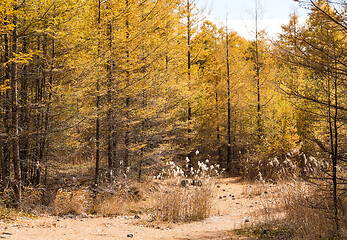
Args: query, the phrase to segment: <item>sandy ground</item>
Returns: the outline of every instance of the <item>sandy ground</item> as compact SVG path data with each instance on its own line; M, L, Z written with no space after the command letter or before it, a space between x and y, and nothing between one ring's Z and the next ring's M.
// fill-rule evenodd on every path
M214 194L214 215L204 221L179 224L173 224L168 227L146 227L141 225L141 220L136 219L132 216L125 216L114 218L76 217L71 218L49 217L42 217L34 220L23 218L11 223L0 223L0 238L15 240L44 240L48 239L61 240L76 240L135 239L139 240L174 239L184 240L223 239L238 239L231 236L230 230L239 228L245 225L254 224L258 222L263 215L261 209L276 204L273 200L273 195L269 198L271 190L269 186L265 187L260 185L250 185L239 183L234 179L224 179L216 184Z

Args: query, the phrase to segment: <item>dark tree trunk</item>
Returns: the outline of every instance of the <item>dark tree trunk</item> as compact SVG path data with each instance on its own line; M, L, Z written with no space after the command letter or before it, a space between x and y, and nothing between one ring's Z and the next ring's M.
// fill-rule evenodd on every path
M17 64L14 60L12 63L11 87L12 111L12 149L14 173L14 190L15 200L18 208L21 200L21 174L20 170L19 151L19 137L18 104L18 87ZM15 14L13 17L13 24L14 26L12 38L12 53L15 54L18 52L17 20L17 16ZM17 8L17 4L13 7Z
M338 116L338 86L337 81L338 83L338 78L337 74L335 70L332 77L333 81L333 86L331 86L330 78L328 81L328 119L329 123L330 143L331 156L332 168L333 197L334 213L334 217L336 236L338 238L340 238L340 227L338 199L338 186L337 177L338 155L338 128L337 124ZM335 50L335 46L333 43L334 47L334 68L338 70ZM335 108L332 108L332 101L334 101ZM331 91L333 92L331 95Z
M107 64L108 84L108 91L107 95L108 107L107 117L108 127L107 141L108 147L108 164L109 180L112 181L116 174L117 175L118 175L116 170L115 168L116 162L115 164L116 152L116 134L114 126L114 124L115 118L114 120L113 101L113 64L112 53ZM112 22L110 21L108 25L109 43L109 51L112 52L113 45L112 34Z
M44 168L45 166L44 173L44 184L46 187L47 183L48 165L49 155L48 150L49 152L49 138L51 115L51 109L52 91L54 79L54 71L55 57L55 53L56 49L55 48L56 42L53 35L52 41L51 58L50 64L49 79L49 84L48 89L49 87L46 112L44 128L44 136L42 153L45 153L43 157L44 159Z
M142 170L142 166L144 161L145 153L145 146L143 146L142 148L141 146L141 151L140 158L138 166L138 181L141 182ZM141 140L144 145L146 142L146 124L147 118L146 118L142 120L141 125ZM145 109L147 107L146 94L144 89L142 92L142 107Z
M96 141L95 139L96 144L95 163L95 177L94 181L95 193L97 192L96 188L97 188L99 180L99 175L100 155L100 121L99 117L100 107L100 81L98 76L96 84L96 95L97 93L96 102L96 109L97 113L96 114L96 136L95 134ZM101 38L100 40L101 34L101 0L98 0L98 26L99 30L98 51L98 57L100 57L101 47ZM96 193L95 196L96 198Z
M10 116L10 89L6 89L4 92L3 101L4 110L3 119L5 136L3 144L2 171L2 179L4 188L8 188L10 181L10 145L9 141L10 137L10 126L9 122ZM4 58L4 62L6 63L5 68L5 81L9 81L10 77L10 67L8 62L9 60L10 49L10 45L8 33L4 33L4 43L5 47Z
M130 99L131 101L129 94L127 95L125 104L126 110L126 118L125 127L124 146L125 144L124 151L124 155L123 170L124 176L127 176L129 164L129 150L130 138L129 140L130 128L129 121L130 121L129 117L130 105ZM127 13L125 24L126 30L126 41L128 42L130 36L129 31L130 25L128 15ZM126 78L127 86L130 86L130 72L126 70ZM129 63L130 52L127 48L126 53L126 62ZM126 11L128 12L130 11L129 6L129 1L127 0L125 1L126 7Z
M229 172L230 174L231 168L231 103L230 80L230 72L229 53L229 34L227 29L226 36L226 55L227 79L227 89L228 87L227 96L227 103L228 107L227 112L228 110L227 117L227 121L228 127L227 125L228 130L227 137L228 141L227 152L227 157L226 166L227 172Z
M222 154L221 143L220 129L219 120L219 102L217 90L216 90L215 94L216 106L216 116L217 114L216 121L217 125L216 129L217 137L218 152L218 161L221 165L225 164L223 162Z
M261 106L261 92L260 85L261 87L260 78L260 65L259 54L259 50L258 21L259 14L258 11L258 1L255 1L256 4L255 21L255 64L256 76L257 96L257 138L258 144L260 144L262 136L262 125Z
M191 32L192 28L191 17L191 1L187 0L186 4L187 12L187 49L188 47L187 56L187 71L188 91L190 95L191 89L191 52L192 48L191 43ZM188 151L188 157L190 160L188 165L188 169L192 168L194 163L192 158L193 154L191 150L190 150L192 143L191 133L192 131L191 127L192 113L191 102L189 98L188 102L187 111L187 120L188 128L187 126L188 138L188 147L187 145Z
M20 139L19 146L20 144L20 150L19 155L21 166L22 180L23 184L27 185L28 183L28 149L29 145L28 132L29 119L28 114L28 105L27 107L28 101L28 67L29 66L25 65L23 67L23 71L21 75L20 101L21 108L20 109L20 129L21 127L23 133ZM23 53L27 53L27 37L23 37Z

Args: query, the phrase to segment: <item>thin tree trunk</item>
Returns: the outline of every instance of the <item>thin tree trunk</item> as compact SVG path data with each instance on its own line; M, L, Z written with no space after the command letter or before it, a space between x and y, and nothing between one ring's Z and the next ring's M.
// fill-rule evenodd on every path
M94 182L95 192L95 196L93 197L96 197L97 189L99 178L99 174L100 154L100 121L99 117L100 107L100 82L99 77L97 77L96 84L96 95L97 93L96 102L96 112L97 110L96 117L96 141L95 170L95 177ZM101 38L100 40L101 34L101 0L98 0L98 26L99 30L98 51L98 57L100 57L101 47Z
M3 98L4 105L4 109L5 113L3 115L3 119L5 131L6 136L3 145L3 152L2 173L2 177L4 188L8 188L10 181L10 147L9 142L10 136L10 128L9 124L10 114L10 90L6 88L4 95L4 100ZM9 81L10 77L10 67L8 62L9 60L10 50L10 46L8 33L4 33L4 43L5 47L4 58L6 64L5 67L5 81Z
M108 121L108 127L109 127L107 136L108 138L108 157L109 179L111 182L113 178L115 173L114 165L115 159L115 143L114 145L115 139L114 141L115 134L114 130L113 107L113 97L112 99L113 90L112 92L113 86L113 81L112 74L113 68L113 63L112 54L107 64L108 82L108 91L107 95L108 99L108 111L107 115ZM112 24L110 20L109 25L109 50L111 54L112 52Z
M187 44L188 48L187 57L187 66L188 84L189 91L190 93L191 75L191 21L190 16L191 14L190 3L191 5L190 0L187 0ZM188 105L188 113L187 117L188 123L188 133L192 132L191 131L190 127L191 115L191 104L189 100ZM187 137L191 140L189 136Z
M217 83L216 86L215 96L216 106L216 121L217 125L216 129L217 137L218 153L218 162L221 164L225 164L222 161L221 143L220 138L220 133L219 116L219 102L217 88Z
M332 158L333 168L333 193L334 213L334 217L336 232L336 237L340 239L340 228L339 219L338 212L339 214L338 201L338 191L337 193L338 187L337 179L338 153L338 128L337 124L338 114L338 86L337 81L338 83L338 78L336 70L333 72L335 73L334 80L334 106L336 106L336 108L334 108L333 123L333 128L334 140L335 144L332 147L333 152L332 154L333 160ZM336 51L335 44L333 44L334 46L334 69L339 69L337 68Z
M50 128L51 114L51 108L52 92L54 77L54 73L55 53L56 49L55 48L56 42L54 37L53 35L52 42L52 50L51 55L52 53L50 66L49 81L49 87L48 100L46 114L44 130L45 131L44 144L44 149L46 150L44 167L45 165L44 176L44 185L47 185L48 165L49 153L48 155L49 143L48 136Z
M337 88L335 76L334 77L332 72L332 76L328 75L327 80L328 87L327 91L328 95L328 114L327 118L329 127L330 151L330 155L332 166L332 184L333 184L332 188L333 206L334 206L333 211L336 235L339 238L340 233L339 226L338 208L337 185L337 127L337 108L334 108L335 114L332 111L332 101L335 100L334 106L337 106L337 93L336 88ZM335 89L331 86L331 76L334 80L334 85ZM332 91L334 91L333 96L333 100L332 97Z
M12 64L11 88L12 108L12 132L13 136L12 145L13 151L12 149L14 172L14 178L15 182L14 184L14 188L15 200L18 208L21 201L21 175L20 171L19 152L19 142L18 107L18 92L17 65L16 61L13 61ZM18 49L17 22L17 15L13 15L13 26L14 24L13 34L12 53L15 54L18 52L17 47ZM17 8L17 4L15 4L14 8Z
M191 42L191 13L191 4L190 0L187 0L186 4L187 12L187 45L188 49L187 54L187 67L188 87L188 92L190 95L191 89L191 49L192 51ZM189 149L188 156L189 160L190 158L188 169L190 169L193 165L193 160L192 158L193 154L191 150L190 150L192 143L191 135L192 129L191 130L192 111L190 97L189 95L188 100L187 113L188 131L187 129L188 135L188 151Z
M124 153L124 160L123 165L124 163L123 170L124 176L127 177L128 170L129 164L129 148L130 138L129 140L130 128L129 121L130 121L129 117L130 105L130 98L129 93L126 99L126 110L125 137L124 142L125 146ZM127 45L130 36L129 33L129 26L130 28L129 21L129 15L128 17L129 9L129 1L127 0L125 1L126 7L126 13L127 11L125 26L126 24L126 39ZM127 86L130 86L130 72L126 70L126 76ZM129 63L129 59L130 55L128 48L126 51L126 62Z
M39 160L41 140L42 114L40 113L40 109L37 109L36 113L34 113L35 119L34 121L35 137L33 140L33 148L30 161L28 165L29 171L28 169L29 174L30 184L36 185L39 178L39 171L37 171ZM42 78L40 72L41 70L42 72L42 64L41 66L37 68L35 85L34 88L35 94L35 98L34 102L37 106L42 104L42 84L44 82L45 74L43 70L42 74ZM37 36L37 51L41 51L41 34L40 34L38 35ZM38 55L36 59L39 63L40 59Z
M37 152L35 157L35 161L33 167L33 175L32 184L39 185L41 181L41 165L44 161L44 154L46 147L47 129L46 122L47 115L49 110L49 105L46 109L42 108L46 111L40 111L37 117L38 127L37 131L41 133L37 133ZM47 72L47 68L46 59L48 59L48 48L47 43L48 41L47 34L43 33L42 50L44 58L42 65L42 78L39 78L38 85L38 102L43 105L50 104L45 101L47 101L46 90Z
M27 104L28 98L28 69L27 65L23 65L23 71L21 75L20 102L21 107L20 110L20 128L23 129L24 134L20 137L20 151L19 156L21 165L22 181L23 184L28 184L28 144L29 142L27 134L29 122L28 113L28 108ZM27 37L23 37L23 53L27 53Z
M256 73L257 95L257 131L258 143L259 145L262 137L262 128L261 109L261 102L260 83L260 69L259 54L258 25L258 0L255 0L256 5L255 10L256 8L255 17L255 38L256 36L255 43L255 51L256 57L255 61Z
M227 135L228 133L227 139L228 137L227 156L226 167L228 172L230 173L231 169L231 106L230 79L230 72L229 53L229 35L228 30L227 28L226 37L226 53L227 73L227 89L228 87L227 96L228 114L227 113L228 122L227 120L228 127L227 125L228 131Z
M141 150L141 154L139 162L138 181L141 182L142 170L143 161L144 161L145 147L142 147ZM146 128L146 118L142 120L141 127L141 137L142 143L145 143L146 141L146 132L145 134ZM147 105L146 98L145 90L143 90L142 93L142 107L145 109Z

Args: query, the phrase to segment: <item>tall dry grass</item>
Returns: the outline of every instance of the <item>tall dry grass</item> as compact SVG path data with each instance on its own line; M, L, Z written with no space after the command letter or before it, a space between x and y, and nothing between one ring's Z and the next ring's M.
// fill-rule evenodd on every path
M335 239L335 224L333 220L333 203L330 191L323 191L320 187L305 183L296 183L291 185L283 199L283 206L286 213L285 222L292 230L296 239ZM343 198L340 202L339 220L341 231L341 239L347 239L347 223L346 214L343 209L347 209L346 202Z
M90 199L91 201L90 192L86 189L81 189L67 190L59 189L56 195L56 197L53 204L53 210L54 214L59 215L75 214L79 215L83 215L88 213L89 212L90 204L91 204Z
M40 187L27 186L23 188L22 192L22 196L20 205L20 209L25 212L29 212L35 214L43 213L47 211L47 206L42 205L42 200L44 193L44 189Z
M171 222L184 221L191 221L205 219L210 215L212 207L212 195L213 183L212 176L214 175L219 176L221 172L218 165L208 165L210 161L200 162L199 160L197 169L192 168L188 169L190 179L186 174L190 159L186 158L187 163L185 166L181 167L172 162L167 163L167 168L159 176L161 177L166 176L167 180L162 189L154 195L154 199L155 219L158 221L167 221ZM199 183L194 186L193 183Z
M111 194L101 194L103 195L99 195L92 207L92 212L100 215L104 217L108 217L121 215L125 213L125 208L127 200L120 196Z
M200 187L196 186L183 187L179 185L173 185L166 187L155 195L154 199L155 218L159 221L171 221L169 222L188 221L201 220L206 218L210 215L212 207L212 187L210 184L206 184Z

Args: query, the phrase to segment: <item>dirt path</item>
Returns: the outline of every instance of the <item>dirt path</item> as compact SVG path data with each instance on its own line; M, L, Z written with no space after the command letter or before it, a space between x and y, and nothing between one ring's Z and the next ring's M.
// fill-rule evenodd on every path
M114 218L84 218L80 217L63 219L65 218L47 217L34 220L26 219L22 219L10 224L0 223L1 233L0 238L15 240L43 240L48 239L61 240L78 240L133 239L141 240L172 239L190 240L207 239L231 239L229 230L239 228L246 224L251 224L256 222L258 218L256 212L259 212L262 207L270 201L266 190L260 186L251 186L235 182L234 179L225 179L217 184L214 194L215 207L213 216L203 221L183 224L175 224L169 227L153 228L142 226L140 220L135 220L133 216L125 216Z

